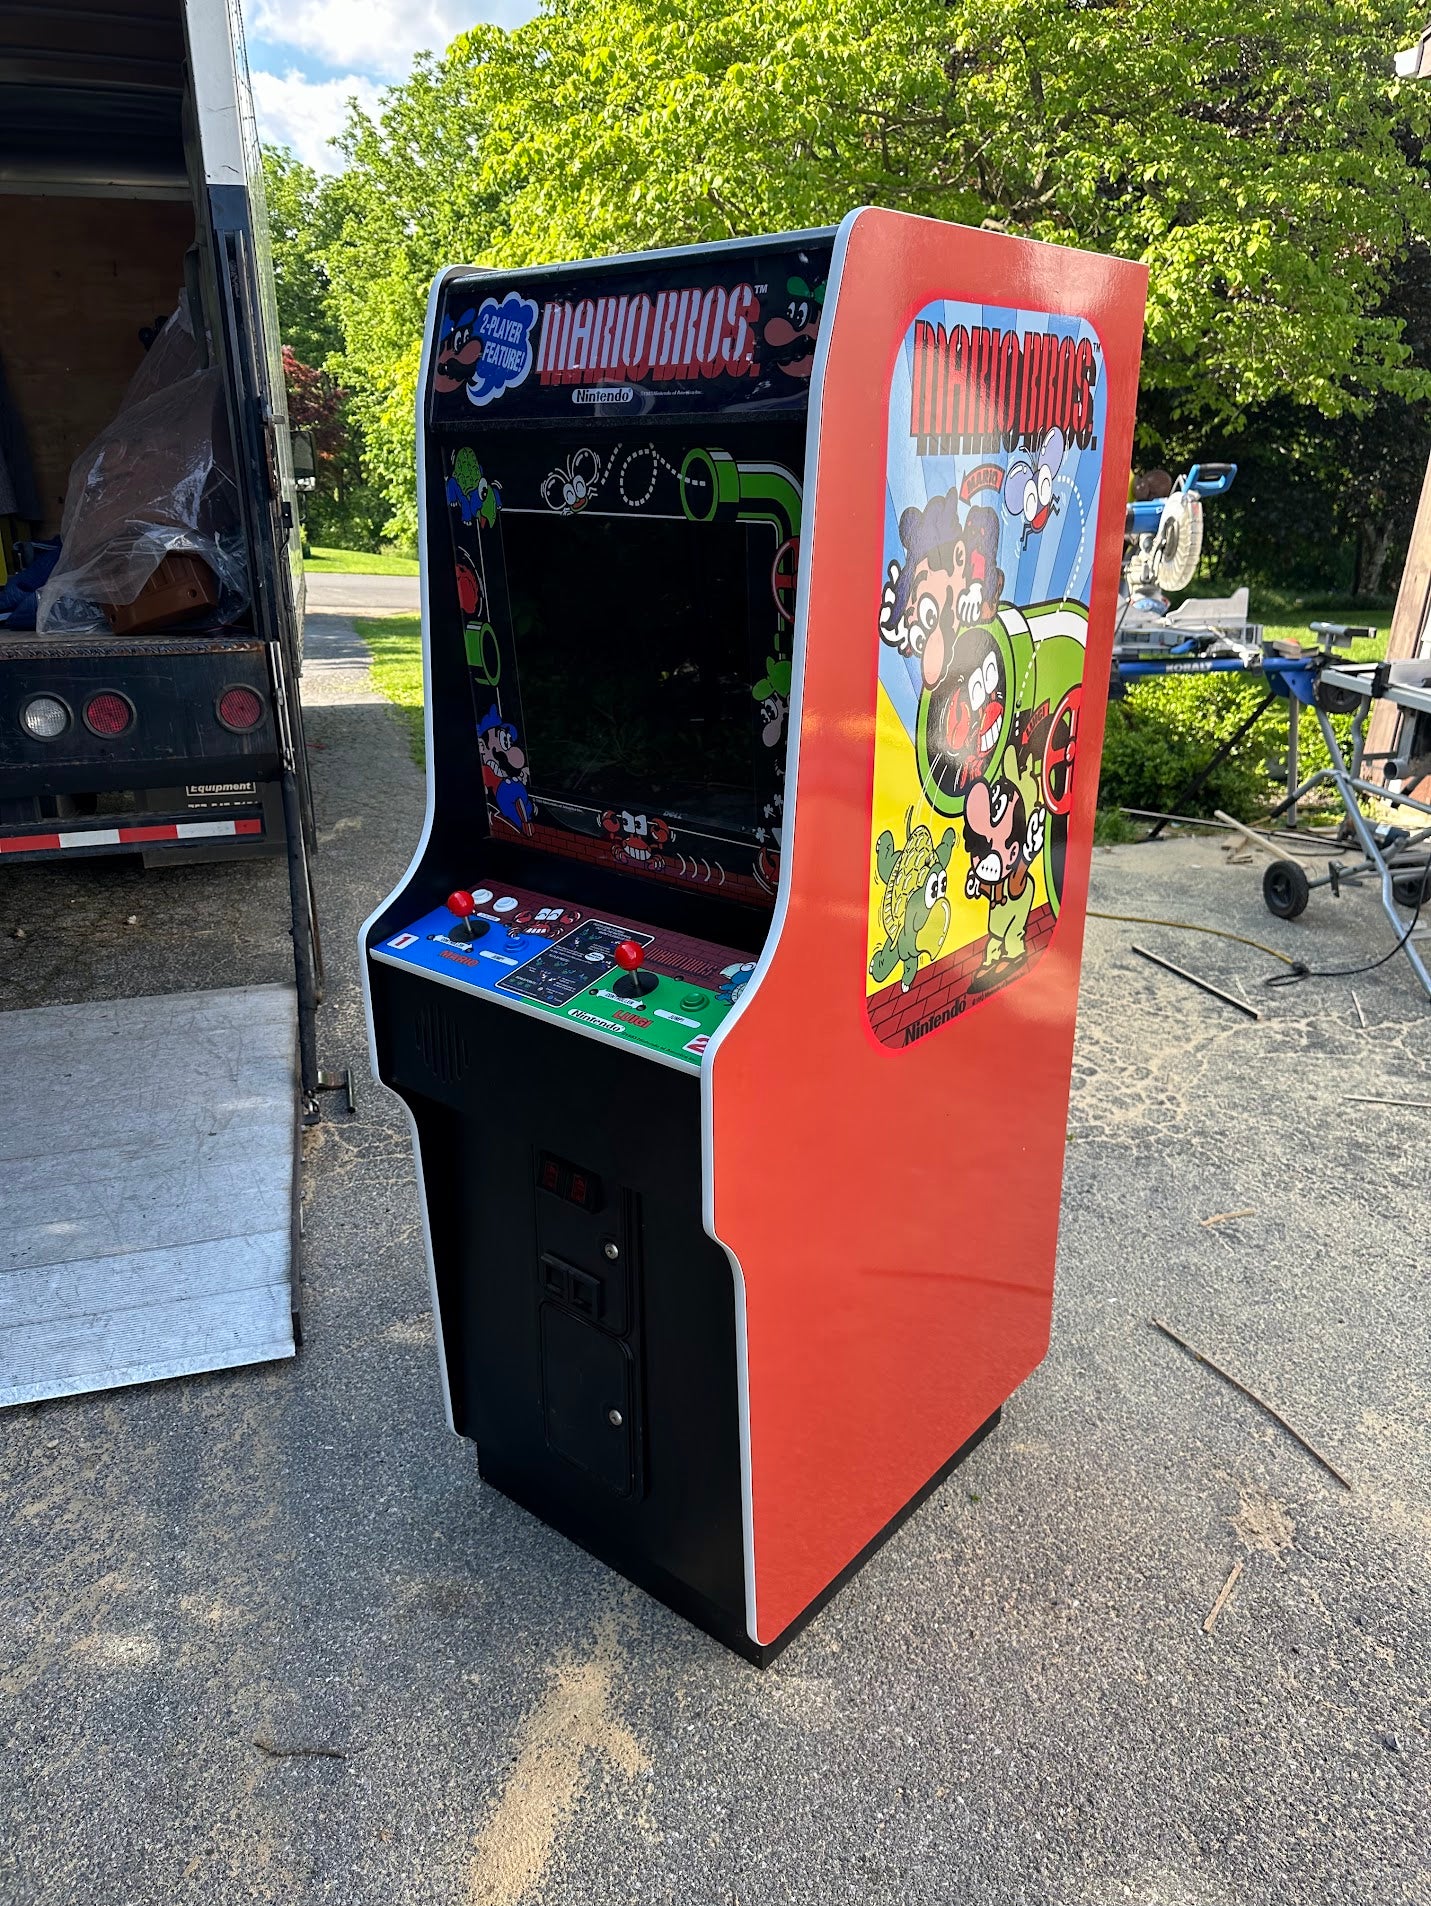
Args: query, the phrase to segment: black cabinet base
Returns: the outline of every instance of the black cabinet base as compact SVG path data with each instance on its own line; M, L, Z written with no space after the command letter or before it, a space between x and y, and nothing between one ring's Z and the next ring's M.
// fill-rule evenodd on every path
M787 1628L771 1643L752 1642L742 1622L642 1555L613 1540L613 1530L585 1517L570 1502L553 1498L530 1475L479 1458L479 1468L484 1481L746 1660L761 1668L769 1666L823 1609L870 1558L912 1516L998 1425L1002 1410L997 1408Z

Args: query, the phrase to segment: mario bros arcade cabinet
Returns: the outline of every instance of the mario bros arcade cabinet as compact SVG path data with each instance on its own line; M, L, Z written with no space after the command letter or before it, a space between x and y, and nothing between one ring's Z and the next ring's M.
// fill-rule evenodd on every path
M440 1356L453 1427L476 1440L482 1476L735 1649L765 1661L988 1428L1047 1348L1078 972L1141 336L1141 267L868 209L825 231L511 273L447 272L429 304L419 431L429 796L425 833L408 874L362 935L375 1072L410 1108L425 1208Z

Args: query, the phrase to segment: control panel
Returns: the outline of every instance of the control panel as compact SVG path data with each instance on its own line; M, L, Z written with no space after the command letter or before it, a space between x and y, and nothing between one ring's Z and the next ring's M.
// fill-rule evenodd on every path
M708 1041L744 988L755 962L737 949L641 924L613 913L599 913L517 886L481 886L453 891L446 903L372 947L377 961L424 972L444 983L518 1010L559 1017L578 1031L643 1050L663 1063L698 1071Z

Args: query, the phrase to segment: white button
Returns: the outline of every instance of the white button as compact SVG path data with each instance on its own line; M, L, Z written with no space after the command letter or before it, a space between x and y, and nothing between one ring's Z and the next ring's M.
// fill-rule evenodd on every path
M491 889L482 888L472 892L472 898L476 906L483 906L492 901L493 894Z
M505 896L493 902L493 911L497 913L508 913L514 911L518 906L518 900L511 896Z

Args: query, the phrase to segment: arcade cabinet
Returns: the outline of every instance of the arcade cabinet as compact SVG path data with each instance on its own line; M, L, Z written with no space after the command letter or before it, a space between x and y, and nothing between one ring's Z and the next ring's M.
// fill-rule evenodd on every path
M765 1662L988 1430L1047 1347L1078 974L1140 348L1144 271L1111 259L867 209L829 230L506 273L450 270L429 303L419 426L429 809L415 861L361 937L374 1071L409 1107L418 1159L442 1371L453 1427L476 1441L482 1477L745 1656Z

